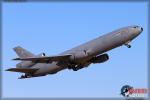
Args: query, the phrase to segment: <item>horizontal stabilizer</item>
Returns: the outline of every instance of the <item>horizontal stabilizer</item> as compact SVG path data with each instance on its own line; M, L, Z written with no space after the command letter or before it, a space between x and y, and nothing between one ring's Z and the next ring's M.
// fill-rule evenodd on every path
M31 61L35 63L50 63L54 61L64 61L68 60L71 55L69 54L67 55L61 55L51 56L37 57L32 57L20 58L16 58L12 60L18 60L27 61Z
M19 72L23 73L27 73L32 74L38 70L39 69L35 69L23 68L9 68L11 69L7 69L6 71Z

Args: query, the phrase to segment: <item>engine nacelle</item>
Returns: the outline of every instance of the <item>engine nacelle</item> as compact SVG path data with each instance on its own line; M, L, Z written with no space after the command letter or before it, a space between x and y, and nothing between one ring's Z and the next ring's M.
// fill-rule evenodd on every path
M109 58L108 54L101 54L103 55L99 55L95 57L93 57L90 61L90 62L95 63L102 63L108 60Z

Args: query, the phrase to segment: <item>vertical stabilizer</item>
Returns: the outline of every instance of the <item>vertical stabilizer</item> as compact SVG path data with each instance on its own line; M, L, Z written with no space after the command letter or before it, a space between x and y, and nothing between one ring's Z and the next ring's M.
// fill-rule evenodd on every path
M14 49L14 50L20 58L32 57L36 56L30 52L19 46L16 47L12 49Z
M19 46L16 47L12 49L17 53L17 55L21 58L32 57L36 56L30 52ZM17 64L16 65L17 68L28 68L34 65L35 64L31 61L23 61Z

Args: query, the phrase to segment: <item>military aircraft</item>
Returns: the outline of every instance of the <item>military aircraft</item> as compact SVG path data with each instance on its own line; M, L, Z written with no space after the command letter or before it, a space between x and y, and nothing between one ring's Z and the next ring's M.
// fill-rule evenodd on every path
M19 79L29 78L43 76L50 74L54 74L60 71L65 69L69 69L75 71L76 71L80 69L88 67L91 64L102 63L108 60L109 58L108 54L106 52L120 46L124 45L128 47L129 48L131 48L131 45L129 43L143 31L143 28L139 26L135 25L131 25L133 26L129 26L121 28L99 37L95 39L90 41L71 49L57 55L51 56L46 56L45 53L42 53L38 55L35 55L31 53L23 48L19 46L15 47L14 50L17 54L20 57L12 60L18 60L22 61L20 62L16 65L16 68L11 68L6 70L6 71L19 72L24 73Z

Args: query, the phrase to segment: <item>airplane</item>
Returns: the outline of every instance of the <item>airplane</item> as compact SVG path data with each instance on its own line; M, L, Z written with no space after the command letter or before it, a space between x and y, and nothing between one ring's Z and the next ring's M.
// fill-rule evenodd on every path
M61 53L57 55L51 56L46 56L45 53L42 53L38 55L35 55L21 47L22 46L18 46L14 48L13 48L19 57L12 60L17 60L22 61L17 64L16 63L16 68L10 68L5 71L19 72L24 74L18 79L30 78L43 76L51 74L54 74L62 70L67 69L75 71L81 70L80 69L88 67L91 64L96 64L105 62L110 59L109 58L108 54L106 52L115 48L119 47L123 45L128 46L126 47L131 48L131 46L129 43L140 34L143 30L143 28L139 26L135 25L131 25L131 26L124 27L116 30L104 35L97 37L97 38L85 43L66 51Z

